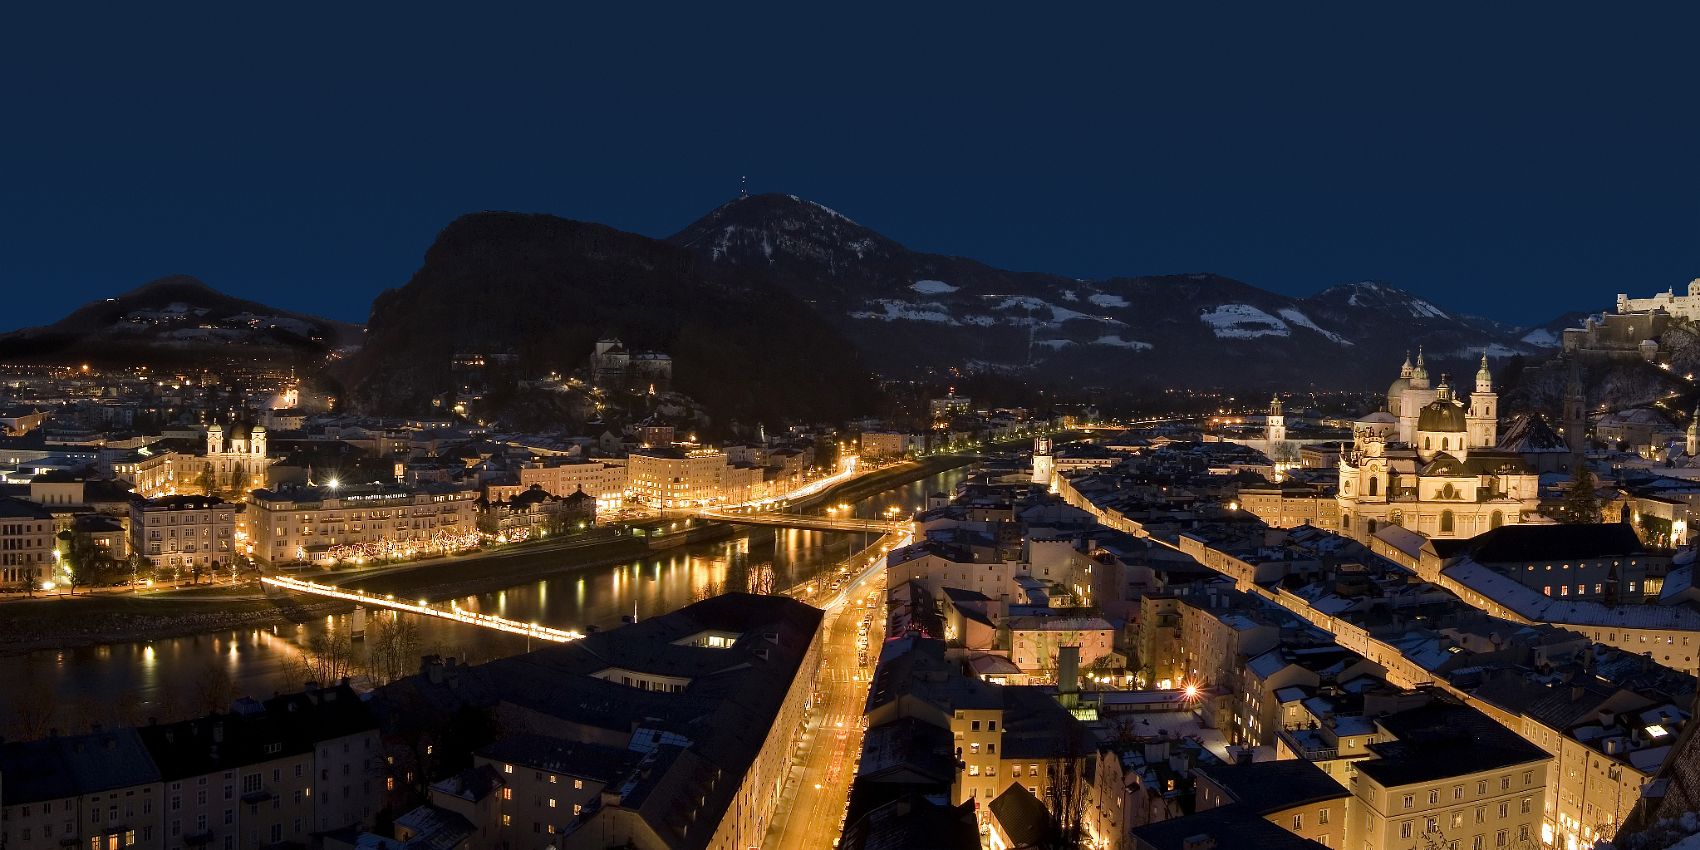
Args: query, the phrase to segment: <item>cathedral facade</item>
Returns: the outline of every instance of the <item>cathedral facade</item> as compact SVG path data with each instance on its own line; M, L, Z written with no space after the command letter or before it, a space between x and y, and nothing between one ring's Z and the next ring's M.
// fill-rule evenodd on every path
M238 490L245 494L249 490L267 486L268 448L266 427L258 425L250 426L238 423L232 425L228 433L220 424L215 423L207 430L205 462L211 491Z
M1354 422L1352 447L1342 454L1337 495L1342 532L1363 542L1390 524L1436 538L1468 538L1496 527L1526 522L1538 516L1538 475L1527 467L1520 454L1498 449L1497 399L1485 354L1467 404L1456 396L1444 377L1432 384L1421 352L1414 364L1408 358L1387 394L1387 408Z

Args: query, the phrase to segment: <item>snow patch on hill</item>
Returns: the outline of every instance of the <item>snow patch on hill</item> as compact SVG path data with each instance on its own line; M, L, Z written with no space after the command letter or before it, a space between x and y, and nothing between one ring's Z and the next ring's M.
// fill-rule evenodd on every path
M868 305L879 309L850 313L851 318L887 321L897 321L902 320L951 325L959 324L944 305L932 302L910 303L892 299L877 299Z
M1490 358L1501 359L1527 353L1520 349L1514 348L1498 343L1493 343L1485 347L1486 353ZM1478 358L1482 356L1484 347L1467 347L1442 356L1458 358Z
M1269 336L1291 337L1291 329L1285 322L1254 306L1245 304L1225 304L1200 314L1200 320L1210 326L1215 336L1221 339L1248 339Z
M1349 346L1354 345L1353 342L1333 332L1323 329L1301 311L1293 308L1283 308L1278 311L1279 315L1288 321L1294 324L1316 332L1338 345Z
M1056 326L1072 320L1085 320L1116 325L1125 325L1125 323L1110 317L1095 316L1055 305L1041 299L1029 296L1007 296L993 295L984 297L991 299L999 299L989 305L991 310L1000 312L1020 310L1029 314L1025 317L1011 318L1005 321L1015 325L1034 324ZM1049 320L1042 317L1048 312Z
M913 290L922 294L935 295L956 292L960 288L938 280L918 280L909 287Z
M1561 340L1558 334L1547 328L1537 328L1523 335L1519 340L1524 343L1539 348L1555 348L1559 347Z
M1089 296L1088 300L1097 306L1109 308L1119 308L1128 306L1128 301L1124 298L1118 295L1103 293L1097 293Z
M1098 337L1090 344L1123 348L1136 351L1149 350L1153 348L1152 344L1140 341L1124 339L1118 334L1111 334Z

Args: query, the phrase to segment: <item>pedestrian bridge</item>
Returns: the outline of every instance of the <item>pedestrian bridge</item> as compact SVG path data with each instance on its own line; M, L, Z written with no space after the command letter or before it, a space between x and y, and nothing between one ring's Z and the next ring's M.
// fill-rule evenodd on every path
M358 605L377 607L438 618L553 642L566 642L583 637L580 633L464 610L453 604L447 608L431 605L423 601L412 603L396 599L391 595L379 596L357 590L349 591L334 586L287 577L278 576L261 578L264 585L291 591L354 602Z
M780 513L776 512L742 513L706 510L698 514L704 519L735 524L754 525L834 532L869 532L882 534L906 531L909 527L909 522L874 519L865 519L848 517L840 518L816 515Z

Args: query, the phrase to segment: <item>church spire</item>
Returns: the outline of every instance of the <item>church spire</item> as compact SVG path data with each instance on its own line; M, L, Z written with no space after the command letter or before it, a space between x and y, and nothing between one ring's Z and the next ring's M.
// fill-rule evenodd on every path
M1410 377L1412 387L1418 389L1429 389L1429 380L1423 349L1419 346L1416 363Z
M1408 379L1412 377L1413 371L1413 366L1409 349L1405 354L1405 359L1401 368L1400 377L1404 379Z
M1492 377L1489 369L1488 356L1485 350L1475 380L1475 391L1478 393L1492 392Z

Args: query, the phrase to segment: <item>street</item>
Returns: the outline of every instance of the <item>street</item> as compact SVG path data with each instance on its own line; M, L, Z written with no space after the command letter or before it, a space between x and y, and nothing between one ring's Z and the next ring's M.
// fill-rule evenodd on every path
M834 846L840 834L851 782L854 778L862 740L861 722L869 681L884 634L885 609L883 569L873 568L846 588L843 602L828 609L828 631L822 650L817 703L809 719L784 793L780 816L769 830L763 846L780 850L825 850Z

